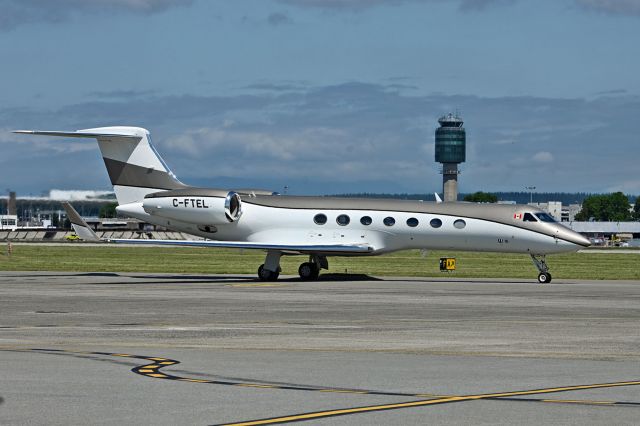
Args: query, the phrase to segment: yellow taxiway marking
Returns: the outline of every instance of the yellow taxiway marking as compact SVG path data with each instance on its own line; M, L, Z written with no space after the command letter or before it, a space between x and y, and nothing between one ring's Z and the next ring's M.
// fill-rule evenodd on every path
M228 286L235 287L283 287L289 285L287 284L267 284L254 283L250 284L232 284Z
M391 404L378 405L332 410L314 412L257 420L227 424L227 426L247 426L264 425L314 419L352 414L407 408L448 403L493 398L508 397L558 392L626 386L640 385L640 381L624 382L570 386L509 392L495 393L461 396L454 396Z
M232 423L227 425L263 425L298 421L353 414L416 407L465 401L488 399L509 401L536 402L592 405L607 406L622 405L631 406L640 406L638 402L597 401L591 400L556 399L521 399L516 397L552 393L640 385L640 381L613 382L607 383L569 386L506 392L469 395L437 395L425 393L417 394L405 394L375 391L289 386L209 380L197 379L166 375L158 372L159 369L169 365L179 364L179 361L157 357L153 358L137 355L95 352L36 349L16 349L20 351L49 351L54 353L59 352L127 357L158 362L148 365L144 365L131 370L146 377L158 378L197 383L204 383L268 389L275 389L341 393L348 394L364 394L415 397L424 399L413 401L312 412Z

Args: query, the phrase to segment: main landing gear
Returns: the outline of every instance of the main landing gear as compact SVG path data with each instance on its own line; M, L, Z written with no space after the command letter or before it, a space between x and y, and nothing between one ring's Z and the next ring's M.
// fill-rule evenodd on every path
M325 256L314 254L309 255L309 261L301 264L298 270L300 278L305 281L316 280L318 277L321 269L328 269L328 260Z
M328 262L326 256L311 254L309 257L309 261L301 264L298 270L301 280L306 281L316 280L318 277L321 269L328 269ZM263 281L274 281L278 279L281 269L279 264L282 253L278 251L268 251L264 264L259 267L258 272L259 279Z
M544 255L538 255L530 254L532 261L538 270L539 272L538 279L539 283L551 283L552 278L545 260L546 256Z
M298 272L301 279L305 281L317 279L320 271L318 266L312 262L306 262L302 263L298 269Z
M280 264L280 258L282 254L280 251L268 251L266 256L265 263L261 265L258 269L258 276L260 280L265 281L276 281L278 278L281 271Z

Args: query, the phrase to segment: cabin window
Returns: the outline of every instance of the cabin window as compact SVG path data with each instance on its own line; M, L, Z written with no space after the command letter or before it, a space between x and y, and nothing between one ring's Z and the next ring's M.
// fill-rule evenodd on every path
M318 224L319 225L323 225L327 222L327 218L325 214L318 214L314 216L314 223Z
M336 219L337 224L341 226L345 226L349 224L350 223L350 219L348 215L342 214L343 215L339 215Z
M546 213L536 213L535 216L536 216L543 222L555 222L555 219L550 215Z
M524 213L523 220L525 222L537 222L537 219L530 213Z
M439 219L435 218L430 221L430 226L434 228L440 228L442 225L442 221Z
M410 227L414 227L418 226L419 222L418 219L412 217L412 218L407 219L406 224Z
M457 219L453 224L455 228L460 229L462 229L466 227L466 223L465 221L461 219Z
M366 226L371 225L372 221L372 218L368 216L363 216L362 218L361 216L360 222L361 224Z
M383 221L384 225L389 226L393 226L395 223L395 219L392 217L385 217Z

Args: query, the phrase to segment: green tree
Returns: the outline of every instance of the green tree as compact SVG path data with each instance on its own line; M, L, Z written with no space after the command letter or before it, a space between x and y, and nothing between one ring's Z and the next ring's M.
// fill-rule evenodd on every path
M610 194L596 195L585 198L582 205L582 210L576 215L575 219L579 221L587 221L591 220L598 221L628 221L632 219L628 197L621 192Z
M467 194L463 199L463 201L482 203L495 203L498 201L498 197L494 194L482 192L483 191L479 191L472 194Z
M640 221L640 196L636 197L634 209L634 219Z
M100 218L115 218L117 215L116 208L118 204L116 203L109 203L104 205L100 208L99 215Z

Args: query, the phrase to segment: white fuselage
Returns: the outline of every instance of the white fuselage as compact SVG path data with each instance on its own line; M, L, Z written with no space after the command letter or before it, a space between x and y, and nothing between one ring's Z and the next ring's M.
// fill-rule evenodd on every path
M374 249L369 254L380 254L407 249L439 249L543 254L576 251L580 246L557 236L570 231L557 223L537 223L538 230L526 229L519 226L454 214L421 213L386 210L293 208L283 208L253 204L251 198L243 198L241 217L237 221L229 222L218 211L214 212L201 206L221 205L219 199L207 199L201 197L202 201L184 203L180 198L180 207L171 212L151 209L146 199L144 210L140 202L117 207L120 212L170 229L220 241L241 241L290 245L324 244L329 245L367 244ZM347 215L351 221L346 225L339 225L336 218L340 215ZM326 216L326 223L318 224L313 221L317 213ZM371 218L370 225L363 225L360 220L364 215ZM385 218L393 218L396 222L391 226L384 225ZM417 225L412 227L408 223L408 219L417 219ZM434 219L442 225L435 227L431 224ZM168 203L179 204L173 198Z

